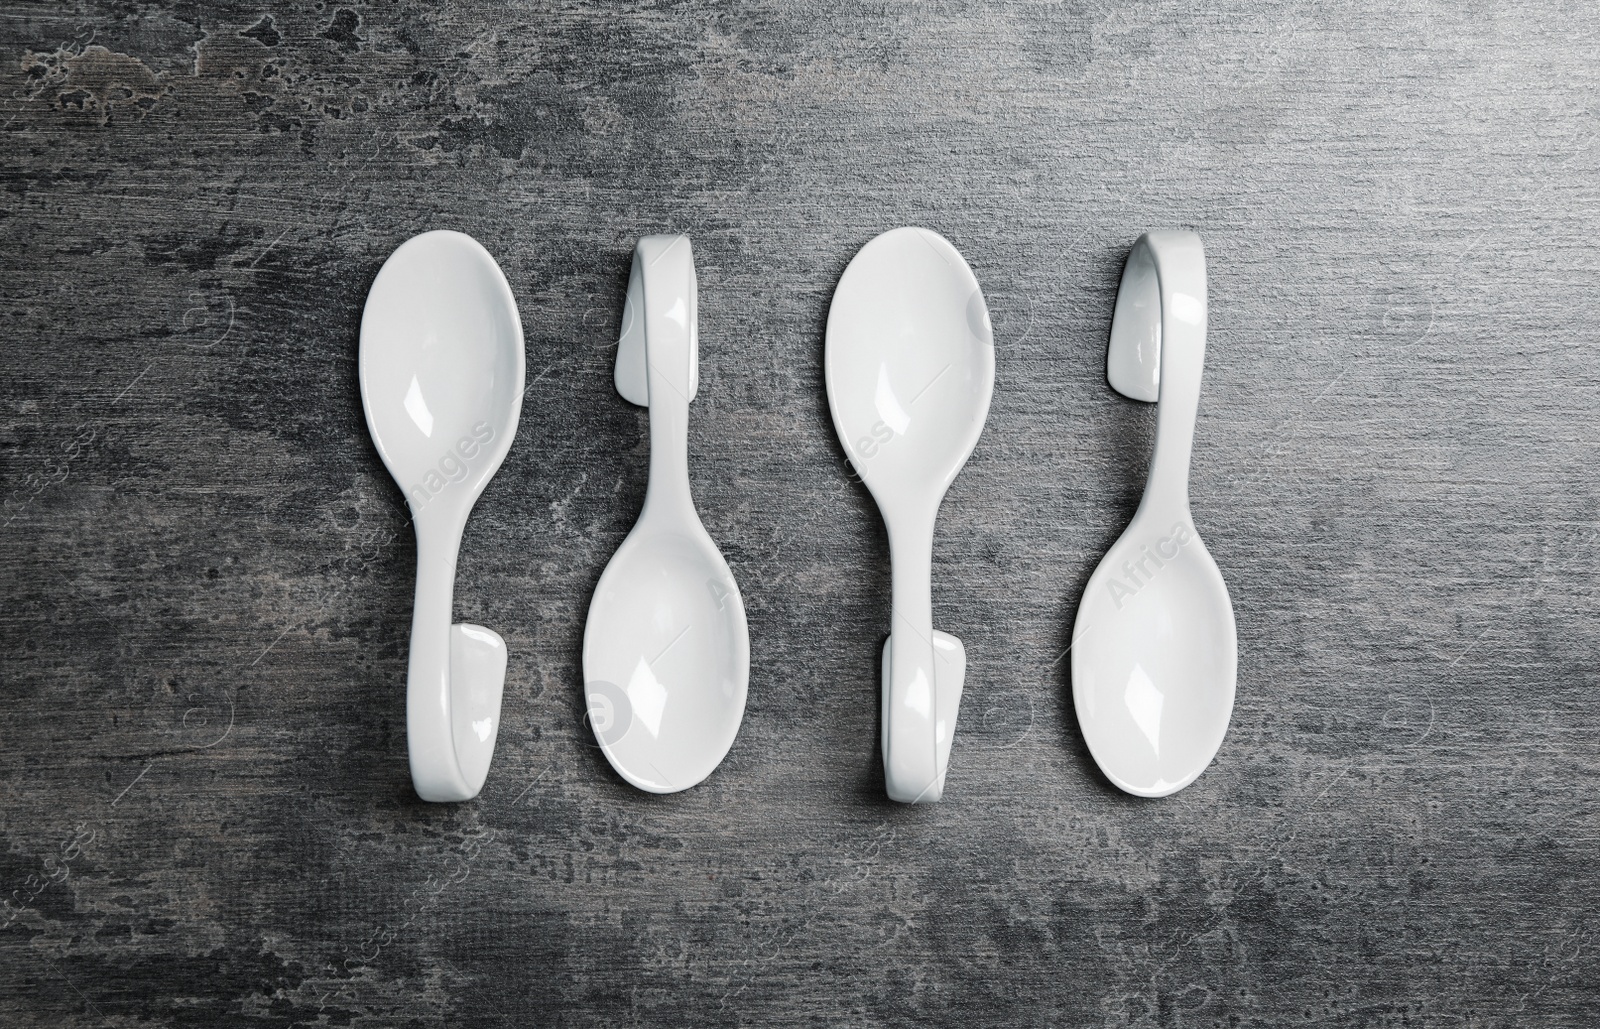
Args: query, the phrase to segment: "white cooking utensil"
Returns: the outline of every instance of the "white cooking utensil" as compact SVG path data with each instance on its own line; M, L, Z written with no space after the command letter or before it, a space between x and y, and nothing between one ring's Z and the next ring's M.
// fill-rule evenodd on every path
M1133 399L1158 402L1156 443L1144 497L1131 523L1090 578L1078 612L1073 637L1072 677L1076 711L1090 751L1106 776L1121 789L1140 796L1163 796L1180 790L1199 776L1218 752L1232 714L1237 666L1236 625L1226 584L1193 525L1188 502L1189 465L1200 390L1207 321L1206 263L1199 235L1185 230L1141 235L1127 259L1116 304L1108 352L1108 379L1115 390Z
M524 387L524 339L514 297L495 260L472 237L453 231L432 231L407 240L384 264L371 288L362 317L359 359L360 388L369 430L386 467L407 496L417 537L417 573L407 682L407 738L412 777L418 796L429 801L462 801L476 796L484 784L497 736L506 663L505 643L493 630L470 624L451 624L453 588L458 553L468 514L515 438Z
M600 578L589 610L583 657L590 724L606 757L622 777L642 790L666 794L689 788L707 777L728 753L742 721L749 677L749 638L741 594L724 559L697 518L688 475L687 418L698 384L697 283L690 240L683 235L655 235L640 239L635 251L615 372L616 389L629 401L649 407L650 473L642 514Z
M936 514L946 491L974 449L988 414L996 369L988 312L975 276L955 248L939 234L923 228L900 228L880 235L863 247L842 275L831 304L826 337L826 384L834 424L850 461L875 498L889 531L893 621L883 657L882 745L887 792L894 801L936 802L942 795L964 679L965 653L959 639L932 628L931 559Z

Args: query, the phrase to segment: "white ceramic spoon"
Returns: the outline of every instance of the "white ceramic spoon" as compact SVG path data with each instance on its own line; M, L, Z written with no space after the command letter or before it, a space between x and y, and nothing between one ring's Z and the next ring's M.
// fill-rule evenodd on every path
M938 801L942 794L964 678L965 656L960 640L932 628L931 557L936 514L946 491L974 449L988 414L996 366L988 312L975 276L955 248L938 234L923 228L900 228L880 235L863 247L842 275L830 307L826 340L826 385L834 423L848 457L878 503L889 533L892 589L892 626L883 657L882 747L888 796L907 803Z
M362 317L359 362L360 387L369 431L388 470L408 496L417 538L417 574L407 684L407 738L412 777L418 796L427 801L462 801L476 796L483 786L496 742L506 662L505 643L494 631L471 624L451 624L454 575L463 531L471 508L502 461L516 434L524 388L524 341L514 298L495 260L473 238L455 231L432 231L407 240L384 264L371 288Z
M1188 477L1205 346L1207 307L1205 263L1200 237L1191 231L1165 231L1141 235L1127 259L1116 304L1108 352L1108 379L1115 390L1133 399L1158 402L1156 443L1144 497L1131 523L1091 576L1080 604L1073 636L1072 678L1077 715L1091 753L1106 776L1121 789L1140 796L1164 796L1187 786L1207 767L1219 749L1231 717L1237 666L1236 626L1226 584L1193 525L1188 502Z
M687 418L698 383L697 282L689 238L681 235L658 235L641 238L635 251L615 372L615 385L626 400L649 407L650 472L643 510L637 523L603 572L590 606L584 641L583 660L590 724L613 769L634 786L655 793L679 792L710 775L730 749L743 717L749 676L749 636L741 595L728 566L698 518L691 495L687 461Z

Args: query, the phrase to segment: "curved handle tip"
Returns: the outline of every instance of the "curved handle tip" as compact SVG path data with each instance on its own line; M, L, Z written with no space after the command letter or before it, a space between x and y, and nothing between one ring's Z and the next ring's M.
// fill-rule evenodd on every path
M892 800L904 803L931 803L941 800L963 690L966 660L963 642L952 635L934 629L932 635L934 666L933 710L929 712L896 707L891 699L893 635L885 642L882 653L883 721L882 742L887 793ZM890 745L893 726L910 721L904 728L927 726L932 729L935 764L931 772L916 750L908 758Z
M449 731L447 735L438 724L420 733L415 725L407 736L413 784L420 798L432 802L459 802L475 798L484 786L497 739L508 654L503 639L494 631L478 625L459 623L450 626L448 695Z

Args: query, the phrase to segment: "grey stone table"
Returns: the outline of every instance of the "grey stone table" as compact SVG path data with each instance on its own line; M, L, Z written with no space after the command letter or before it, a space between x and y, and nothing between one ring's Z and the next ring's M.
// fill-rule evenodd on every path
M486 3L83 3L0 7L0 465L3 469L0 1024L9 1025L714 1026L1592 1026L1600 1024L1600 694L1597 277L1600 9L1589 3L1154 4L516 6ZM402 499L367 440L355 380L360 305L384 256L409 235L444 226L473 233L504 265L527 329L529 389L518 440L468 526L456 614L502 631L511 651L502 731L489 786L470 804L421 804L406 775L403 682L414 555ZM1106 388L1103 351L1122 257L1142 229L1187 226L1202 232L1210 256L1211 336L1195 454L1194 517L1233 590L1241 656L1234 724L1213 767L1181 795L1155 802L1120 795L1094 769L1072 715L1066 644L1080 589L1138 501L1154 415ZM888 626L886 538L868 494L848 476L822 392L823 321L838 274L865 240L900 223L936 227L969 257L993 308L999 378L986 434L941 511L935 574L936 624L965 640L971 669L945 802L912 810L885 801L877 747L877 652ZM701 382L690 442L699 509L742 584L754 642L748 712L732 753L708 782L671 798L639 794L610 771L584 723L578 657L590 591L639 509L647 469L646 416L614 394L611 363L632 244L657 230L693 234L701 282Z

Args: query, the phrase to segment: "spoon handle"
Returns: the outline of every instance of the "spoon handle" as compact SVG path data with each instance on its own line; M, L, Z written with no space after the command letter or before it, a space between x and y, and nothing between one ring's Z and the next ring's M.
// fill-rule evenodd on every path
M408 662L407 703L407 738L411 772L416 791L423 800L440 802L463 801L476 796L485 782L497 735L506 661L505 643L496 633L480 626L451 623L455 572L464 525L464 518L417 518L417 576Z
M887 794L894 800L909 803L939 800L942 790L943 775L938 746L939 697L936 682L931 595L931 565L933 516L922 519L897 520L890 528L892 600L892 626L889 643L890 659L884 706L884 762Z
M1114 380L1113 385L1138 399L1158 400L1156 443L1141 508L1183 516L1188 512L1188 479L1206 343L1207 301L1205 257L1199 234L1185 230L1149 232L1139 238L1128 258L1112 326L1110 365L1140 363L1147 374L1158 364L1159 375L1149 375L1157 396L1137 395ZM1117 359L1138 352L1133 362ZM1153 339L1155 346L1134 347Z
M683 235L654 235L641 238L635 250L630 295L637 283L643 303L643 354L646 364L650 434L650 471L642 519L656 513L694 512L688 470L687 411L695 390L697 356L695 352L697 285L690 239Z

